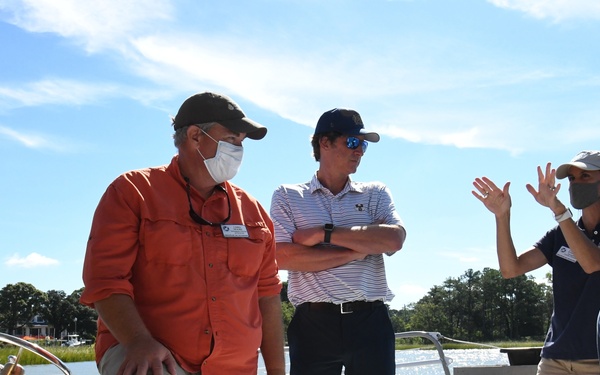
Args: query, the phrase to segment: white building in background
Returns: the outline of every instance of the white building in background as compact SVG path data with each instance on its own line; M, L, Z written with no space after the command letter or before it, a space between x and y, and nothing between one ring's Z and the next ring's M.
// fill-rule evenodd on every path
M54 328L49 327L47 322L39 316L37 315L32 318L32 320L26 325L21 327L17 333L18 336L22 336L33 337L37 339L49 339L50 337L54 338Z

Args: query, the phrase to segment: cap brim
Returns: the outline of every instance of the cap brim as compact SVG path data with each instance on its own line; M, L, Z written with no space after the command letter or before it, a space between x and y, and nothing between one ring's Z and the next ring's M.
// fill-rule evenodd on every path
M267 128L256 122L246 117L242 118L233 120L222 120L218 122L230 130L239 133L245 133L248 138L255 140L259 140L265 137L267 132Z
M600 167L594 165L581 162L570 162L560 165L556 170L556 177L559 179L563 179L567 177L569 168L572 167L572 166L583 170L592 171L600 170Z
M345 134L352 135L359 135L364 136L365 140L369 142L376 143L380 140L380 137L378 133L366 131L363 127L357 131L346 132Z
M363 129L360 130L359 134L364 136L366 141L376 143L380 140L380 137L378 133L372 132L368 132Z

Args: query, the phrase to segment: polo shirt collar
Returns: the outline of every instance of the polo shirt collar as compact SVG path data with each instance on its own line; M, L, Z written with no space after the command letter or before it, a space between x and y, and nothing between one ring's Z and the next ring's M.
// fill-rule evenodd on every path
M346 184L344 188L338 195L343 195L349 192L363 192L364 189L363 184L353 181L350 176L349 176ZM317 177L317 173L316 171L310 183L310 193L312 194L318 191L325 191L329 192L329 190L321 184Z
M577 220L576 224L586 237L590 238L596 245L600 246L600 223L595 226L594 230L591 235L591 236L587 233L585 227L584 228L583 218L581 217Z

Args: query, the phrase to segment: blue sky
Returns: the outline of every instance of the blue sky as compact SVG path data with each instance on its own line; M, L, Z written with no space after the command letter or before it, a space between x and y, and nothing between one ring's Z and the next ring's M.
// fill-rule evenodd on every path
M396 296L393 309L419 300L431 287L471 269L496 268L494 217L471 194L473 178L487 176L500 184L511 180L513 238L519 251L527 249L555 224L550 211L536 204L524 186L537 181L536 166L551 162L557 165L571 159L579 150L600 148L600 4L595 0L406 0L298 1L110 0L87 2L72 0L4 0L0 7L0 287L23 280L44 291L56 289L69 293L81 287L81 267L93 212L106 187L117 175L128 170L168 163L176 151L172 143L170 121L184 99L198 91L214 91L230 95L250 117L270 128L264 141L246 141L243 167L234 180L269 208L272 191L280 184L308 181L318 166L311 155L309 140L319 115L336 106L359 111L367 128L380 132L382 140L370 146L354 179L383 181L389 186L409 234L403 250L386 260L389 283ZM543 280L547 266L531 274ZM558 196L568 203L566 184Z

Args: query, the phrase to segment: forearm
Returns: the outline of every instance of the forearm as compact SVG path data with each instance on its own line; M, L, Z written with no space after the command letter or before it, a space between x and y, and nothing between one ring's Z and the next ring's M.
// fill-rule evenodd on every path
M497 250L501 274L505 278L511 278L519 276L547 264L547 260L543 252L539 249L534 247L529 249L517 256L513 241L510 232L509 214L508 213L503 217L496 217L497 229Z
M350 262L354 260L364 258L364 255L348 249L317 245L315 246L308 246L292 243L288 243L278 242L276 251L277 257L277 263L280 269L285 270L308 272L316 272L339 266Z
M497 253L500 271L504 278L512 278L521 275L519 268L519 264L510 229L510 213L507 213L501 216L496 216L496 241Z
M147 329L138 313L133 301L129 296L122 294L114 294L105 299L95 302L95 307L99 315L114 337L122 344L126 346L134 341L142 339L148 339L152 337L150 333Z
M125 349L125 356L120 365L124 374L145 373L163 374L163 364L167 369L168 373L175 374L177 364L171 352L164 346L153 338L145 326L132 300L128 295L116 294L95 303L98 313L113 335Z
M284 337L281 303L279 295L262 297L258 300L262 316L262 332L261 353L265 363L268 375L285 375Z
M405 229L399 225L374 224L370 225L347 227L336 227L331 236L331 244L351 249L364 254L378 254L397 251L401 249L406 237Z

